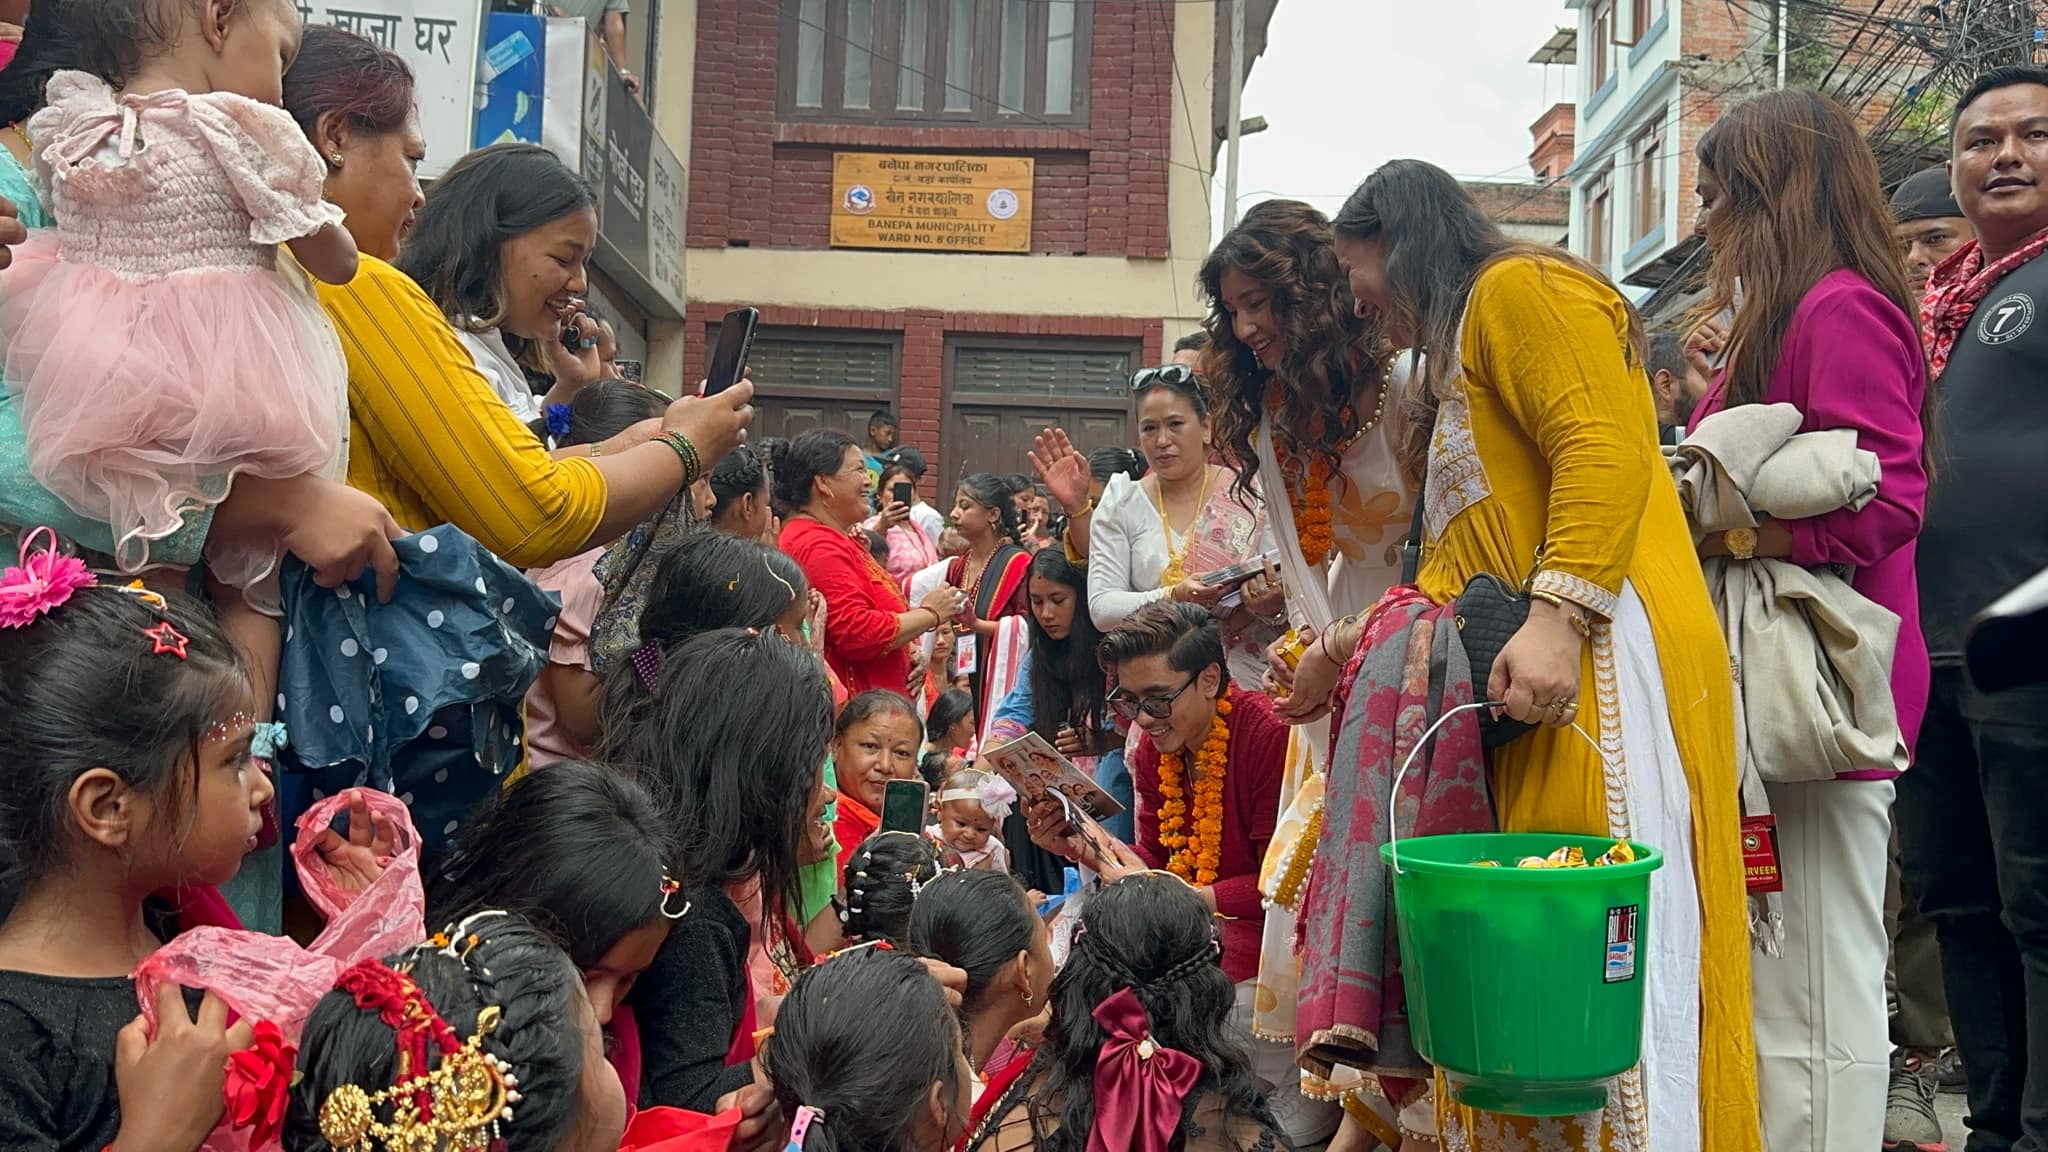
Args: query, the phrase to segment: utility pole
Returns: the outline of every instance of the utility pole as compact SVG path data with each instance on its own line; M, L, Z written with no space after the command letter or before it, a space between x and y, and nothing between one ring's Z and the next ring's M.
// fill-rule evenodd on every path
M1237 223L1237 210L1242 98L1244 79L1245 23L1245 0L1230 0L1231 38L1230 69L1227 108L1227 146L1223 228L1226 232Z
M1778 0L1776 15L1776 85L1780 90L1786 86L1787 76L1787 31L1788 9L1787 0Z

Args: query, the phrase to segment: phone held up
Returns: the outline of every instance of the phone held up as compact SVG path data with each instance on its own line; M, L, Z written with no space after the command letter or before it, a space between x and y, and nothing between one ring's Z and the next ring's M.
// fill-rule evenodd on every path
M880 826L880 830L922 834L926 825L928 798L928 786L923 780L890 780L885 785Z
M710 359L703 395L708 396L717 395L737 383L744 377L748 358L761 315L756 308L744 307L728 312L720 323L718 341Z
M892 485L892 496L894 501L908 507L912 504L914 497L914 487L912 483L907 481L898 481Z

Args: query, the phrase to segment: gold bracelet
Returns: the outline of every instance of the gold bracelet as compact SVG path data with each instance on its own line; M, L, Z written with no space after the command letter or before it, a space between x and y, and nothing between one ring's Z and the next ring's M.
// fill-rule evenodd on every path
M1072 521L1087 517L1092 514L1096 506L1095 501L1091 496L1080 510L1068 514L1068 519Z
M1549 604L1557 608L1566 618L1583 639L1590 639L1592 628L1589 611L1582 606L1549 592L1532 590L1528 594L1531 600Z

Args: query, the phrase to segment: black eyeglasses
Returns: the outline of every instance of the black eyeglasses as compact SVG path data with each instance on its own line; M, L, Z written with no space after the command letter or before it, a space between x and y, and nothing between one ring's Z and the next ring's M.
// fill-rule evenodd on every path
M1136 697L1120 689L1111 693L1106 702L1122 718L1127 721L1135 719L1140 712L1158 719L1170 718L1175 701L1196 683L1197 676L1190 676L1187 682L1170 695L1162 696Z
M1195 379L1194 371L1183 364L1170 364L1162 366L1144 368L1134 374L1131 380L1131 391L1138 392L1156 385L1163 385L1171 387L1183 387L1191 385Z

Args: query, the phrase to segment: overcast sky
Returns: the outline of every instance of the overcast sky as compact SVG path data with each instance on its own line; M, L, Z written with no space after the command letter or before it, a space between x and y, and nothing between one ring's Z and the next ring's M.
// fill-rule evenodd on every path
M1281 0L1270 28L1268 51L1258 60L1244 95L1243 114L1267 118L1269 131L1244 139L1240 173L1240 209L1255 201L1281 196L1305 199L1330 212L1378 164L1397 157L1421 157L1467 178L1529 179L1530 125L1553 103L1569 96L1570 68L1529 65L1528 58L1558 26L1577 23L1561 0ZM1212 215L1222 218L1221 158ZM1229 11L1227 0L1218 0L1223 20Z

